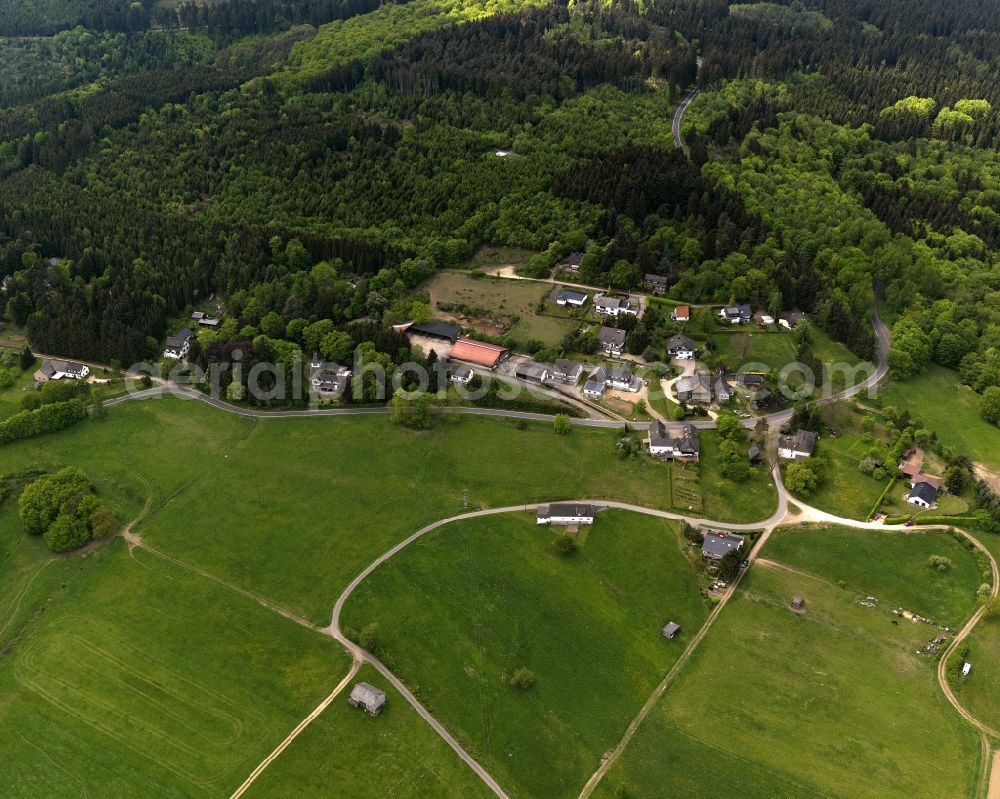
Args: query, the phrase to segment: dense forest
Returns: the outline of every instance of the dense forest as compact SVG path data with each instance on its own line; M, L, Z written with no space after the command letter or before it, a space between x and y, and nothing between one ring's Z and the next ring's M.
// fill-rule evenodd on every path
M1000 383L998 286L1000 97L1000 7L980 2L824 0L732 4L719 0L589 3L321 0L160 4L42 0L1 16L9 33L56 34L0 44L0 166L0 274L10 274L4 312L42 351L126 363L154 356L171 322L208 297L224 298L227 323L201 336L201 352L251 341L258 350L315 345L338 331L358 344L356 320L387 324L421 314L420 283L438 268L455 266L485 242L536 250L525 271L540 274L580 248L582 277L627 290L650 271L668 276L671 296L687 301L749 302L774 311L797 307L862 357L872 356L874 341L867 319L877 294L896 323L893 367L903 375L935 361L958 368L979 391ZM685 118L689 154L674 151L669 120L678 99L696 81L705 91ZM375 351L391 359L407 353L382 339Z

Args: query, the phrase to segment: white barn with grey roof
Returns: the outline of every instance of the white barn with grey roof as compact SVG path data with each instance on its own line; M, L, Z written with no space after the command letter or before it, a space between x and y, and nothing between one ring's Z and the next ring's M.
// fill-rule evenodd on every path
M573 503L552 503L548 505L539 506L536 515L536 524L575 525L593 524L596 514L596 508L593 504Z
M348 699L348 704L353 707L360 708L370 715L375 716L379 714L386 701L386 697L385 693L366 682L359 682L354 686Z

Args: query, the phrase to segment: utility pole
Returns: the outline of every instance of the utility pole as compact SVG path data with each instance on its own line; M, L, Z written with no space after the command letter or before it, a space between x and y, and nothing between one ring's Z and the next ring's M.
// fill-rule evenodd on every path
M463 509L466 510L468 509L469 491L467 487L463 491Z

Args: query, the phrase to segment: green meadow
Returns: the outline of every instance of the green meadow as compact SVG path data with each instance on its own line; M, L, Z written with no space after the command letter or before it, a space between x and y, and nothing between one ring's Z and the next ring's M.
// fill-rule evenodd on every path
M696 799L721 796L868 799L975 797L980 755L977 735L948 704L936 684L934 658L914 652L934 635L934 627L894 620L885 604L892 597L904 600L899 584L913 557L906 547L883 549L865 577L863 591L884 599L875 609L857 605L858 589L839 587L832 564L844 558L861 570L868 553L845 551L834 538L817 536L808 543L827 555L815 574L797 573L760 563L752 567L735 596L594 794L600 798L681 796ZM796 531L783 531L764 547L763 557L782 559ZM963 594L973 595L979 577L956 571L953 578ZM790 598L799 594L807 599L804 614L791 611ZM924 539L899 536L906 546ZM890 579L882 580L878 563Z
M553 545L559 530L536 526L533 514L513 514L457 522L426 535L375 571L348 601L341 625L358 630L377 623L378 655L403 678L513 796L575 797L603 754L617 742L630 721L706 617L707 607L700 595L698 576L684 549L675 523L624 512L606 511L580 533L581 547L573 556L559 556ZM528 690L512 686L511 677L523 667L534 673L535 682ZM672 619L683 627L678 639L664 640L660 628Z

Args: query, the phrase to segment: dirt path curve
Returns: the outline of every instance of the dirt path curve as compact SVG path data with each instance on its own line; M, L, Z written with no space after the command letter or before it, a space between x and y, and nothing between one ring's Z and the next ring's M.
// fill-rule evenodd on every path
M982 722L965 709L953 692L947 677L947 662L950 656L970 633L987 612L987 607L984 605L979 607L973 615L955 636L938 661L937 668L937 678L942 691L955 710L984 734L996 738L1000 738L1000 733ZM991 596L995 598L1000 590L1000 571L993 555L971 534L960 531L976 548L987 556L991 565L992 579ZM993 779L991 776L991 797Z

